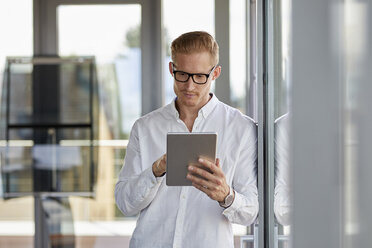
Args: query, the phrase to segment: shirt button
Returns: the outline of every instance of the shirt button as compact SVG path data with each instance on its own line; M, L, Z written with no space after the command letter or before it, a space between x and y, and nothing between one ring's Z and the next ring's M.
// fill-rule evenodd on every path
M185 195L182 195L182 199L185 199L186 198Z

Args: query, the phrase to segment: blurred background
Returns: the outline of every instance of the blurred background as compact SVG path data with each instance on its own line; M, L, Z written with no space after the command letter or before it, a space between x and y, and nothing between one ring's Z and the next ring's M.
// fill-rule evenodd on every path
M371 163L372 118L371 107L372 83L368 73L372 70L372 3L367 0L292 1L288 0L188 0L1 0L0 6L0 247L128 247L137 218L125 216L115 206L114 187L123 162L131 128L137 118L172 101L174 97L173 80L168 70L170 42L184 32L202 30L212 33L219 44L222 73L212 89L219 99L254 119L258 126L258 180L260 213L256 223L248 227L233 224L235 247L273 248L280 247L370 247L372 226Z

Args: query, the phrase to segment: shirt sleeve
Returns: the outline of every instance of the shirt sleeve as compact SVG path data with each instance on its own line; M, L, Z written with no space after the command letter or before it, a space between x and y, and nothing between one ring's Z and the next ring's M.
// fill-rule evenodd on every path
M115 187L115 198L118 208L127 216L132 216L138 214L143 209L147 207L153 200L164 177L155 177L152 171L152 165L144 166L142 165L138 134L138 123L136 122L132 129L127 149L123 168L121 169L118 180Z
M289 126L288 113L278 119L275 123L275 179L274 202L274 212L277 220L280 224L285 225L290 225L291 203L291 198L289 170L290 170L289 147Z
M256 126L253 122L246 130L242 138L241 143L240 152L239 152L235 171L232 183L232 186L235 192L235 197L232 205L224 210L223 214L230 222L247 226L251 225L255 220L257 216L259 208L257 184L257 130Z

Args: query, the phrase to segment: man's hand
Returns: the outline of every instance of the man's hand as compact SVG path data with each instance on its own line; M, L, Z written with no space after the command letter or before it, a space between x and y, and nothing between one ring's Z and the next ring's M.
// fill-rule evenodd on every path
M219 202L223 202L228 194L230 189L228 185L224 174L221 168L219 159L217 158L215 163L204 158L199 158L198 162L203 166L211 171L211 172L190 164L188 168L189 172L186 178L192 181L192 185L209 196L210 198ZM202 178L195 176L196 174L204 178Z
M166 154L163 155L163 156L158 159L158 160L153 163L152 168L153 173L155 177L160 177L164 175L166 171Z

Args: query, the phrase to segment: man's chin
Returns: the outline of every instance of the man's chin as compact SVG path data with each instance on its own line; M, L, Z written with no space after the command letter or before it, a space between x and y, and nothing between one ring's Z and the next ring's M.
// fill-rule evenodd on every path
M195 100L187 99L183 99L179 102L184 106L191 107L195 107L197 104Z

